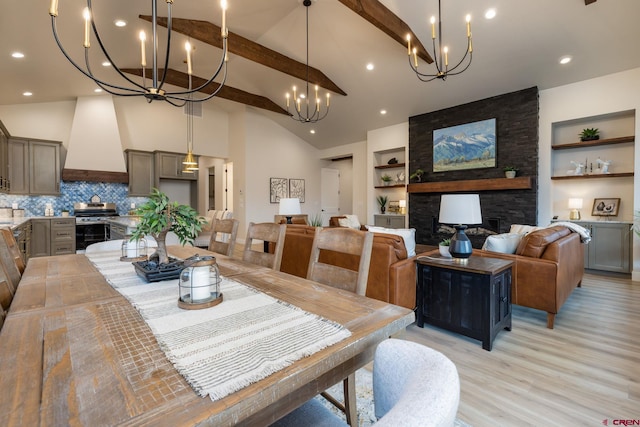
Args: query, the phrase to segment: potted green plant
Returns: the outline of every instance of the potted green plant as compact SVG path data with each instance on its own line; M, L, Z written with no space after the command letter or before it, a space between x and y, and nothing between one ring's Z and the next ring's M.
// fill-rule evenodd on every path
M580 134L579 132L580 140L583 141L587 141L598 140L599 138L599 129L597 128L584 128Z
M381 181L382 180L384 185L386 186L390 185L391 181L392 181L392 177L391 176L387 174L383 174L381 177Z
M449 250L449 248L451 241L450 237L439 242L439 251L441 256L443 257L450 258L451 256Z
M421 178L424 173L424 170L420 169L418 169L410 175L410 179L415 179L418 181L416 182L421 182Z
M377 195L377 201L380 207L380 210L382 214L384 214L386 209L386 205L388 201L388 197L386 196L379 195L378 197Z
M69 210L65 208L61 210L61 216L64 217L68 217L69 215Z
M516 167L512 166L507 166L503 168L506 178L514 178L516 175L518 169Z
M130 240L137 241L150 234L157 242L157 250L149 259L156 259L160 265L170 263L166 248L166 236L169 231L174 232L178 237L182 245L192 242L201 230L205 221L194 209L189 206L170 201L167 195L154 188L147 202L136 209L136 214L140 216L139 222L132 234Z
M317 213L315 214L309 218L309 225L316 227L322 227L322 215L319 213Z

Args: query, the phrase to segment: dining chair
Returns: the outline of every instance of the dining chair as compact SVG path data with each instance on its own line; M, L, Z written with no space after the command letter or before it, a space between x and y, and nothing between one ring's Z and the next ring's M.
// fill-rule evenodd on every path
M13 238L13 234L10 235L11 239L5 237L5 233L0 233L0 263L6 275L6 279L12 288L14 293L17 288L22 276L22 272L19 267L17 261L12 253L11 244L7 240L15 242ZM20 265L24 264L20 256ZM15 244L16 250L17 248L17 244Z
M366 292L373 241L373 233L343 227L331 228L325 228L317 227L315 233L307 275L307 279L352 292L364 296ZM343 380L344 398L343 404L325 391L320 394L339 409L344 412L348 425L358 425L357 420L355 388L355 374L353 373ZM359 256L359 267L357 271L340 266L340 259L346 256Z
M243 255L243 260L255 264L270 268L278 271L280 268L282 257L284 241L286 230L286 224L266 223L255 223L251 222L248 228ZM272 253L253 249L254 240L259 241L275 243L274 252Z
M213 219L212 221L210 242L207 250L226 255L230 257L233 255L239 226L239 220L235 219ZM222 240L218 240L219 235L221 235Z
M374 356L373 375L373 395L375 416L379 420L372 425L379 427L418 427L454 426L459 404L460 392L459 375L453 362L441 353L423 345L414 342L396 339L387 339L378 345ZM279 427L298 426L303 425L311 427L345 426L344 420L336 415L315 397L272 425Z
M4 311L8 311L12 301L14 294L14 292L8 282L2 278L0 281L0 309ZM0 272L0 276L2 276L4 272Z
M0 234L5 241L8 247L9 252L15 263L21 275L25 271L26 265L14 236L13 231L7 228L0 228Z

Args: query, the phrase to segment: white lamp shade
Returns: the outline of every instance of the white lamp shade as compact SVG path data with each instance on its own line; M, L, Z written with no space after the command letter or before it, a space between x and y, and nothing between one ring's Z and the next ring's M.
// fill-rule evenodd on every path
M481 224L482 220L480 202L478 194L454 194L452 195L442 195L439 214L439 222L446 224L458 224L462 225Z
M401 208L405 208L406 206L406 200L404 199L400 200L399 201L399 207Z
M570 198L568 201L568 205L569 209L582 209L583 205L583 199L579 198Z
M294 215L301 214L300 202L298 198L281 198L279 202L279 215Z

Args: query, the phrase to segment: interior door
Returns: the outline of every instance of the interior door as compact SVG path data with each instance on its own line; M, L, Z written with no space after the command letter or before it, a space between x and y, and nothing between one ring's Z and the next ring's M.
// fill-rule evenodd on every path
M327 226L329 223L329 218L340 214L339 205L339 199L340 193L339 189L340 181L339 171L335 169L323 168L321 170L321 211L323 226Z

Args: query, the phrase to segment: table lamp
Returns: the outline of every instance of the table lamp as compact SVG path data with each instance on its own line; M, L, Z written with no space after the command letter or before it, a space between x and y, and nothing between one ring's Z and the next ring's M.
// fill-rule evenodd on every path
M402 199L400 200L399 201L399 213L401 214L405 214L406 212L406 199Z
M449 247L449 251L455 262L466 263L472 252L472 246L470 241L464 231L468 225L475 224L481 224L482 220L480 202L478 194L455 194L451 195L442 195L439 214L439 222L446 224L453 225L457 231L451 238L451 242Z
M300 202L298 198L281 198L279 202L279 214L285 216L288 224L292 224L292 216L294 215L301 214Z
M583 199L581 198L569 198L568 202L568 206L570 210L571 208L569 219L572 220L580 220L581 217L579 209L583 208Z

